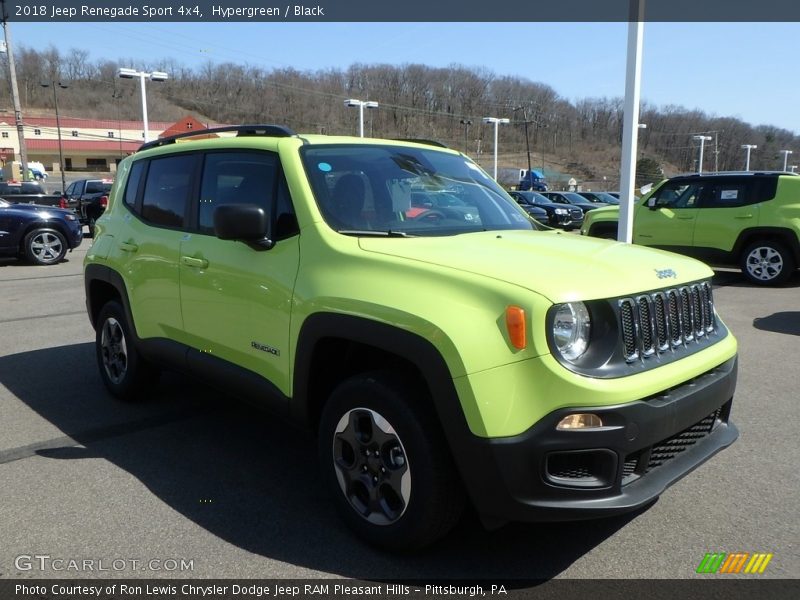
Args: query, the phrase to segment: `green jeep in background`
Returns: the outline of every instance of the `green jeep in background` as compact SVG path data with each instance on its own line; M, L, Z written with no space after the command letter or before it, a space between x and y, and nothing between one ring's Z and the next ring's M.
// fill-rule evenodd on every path
M658 247L698 258L711 264L739 266L750 282L762 285L773 285L785 282L800 263L800 175L782 172L726 172L710 174L678 176L664 181L643 197L634 207L633 240L635 244ZM616 239L619 210L616 206L594 210L587 214L580 232L585 235Z
M313 479L328 488L345 521L368 542L392 549L419 548L447 534L470 501L488 527L506 522L581 519L620 514L648 504L674 482L735 440L739 432L729 420L737 373L737 343L715 311L709 268L697 261L661 251L540 230L490 176L460 152L425 143L298 134L279 126L249 125L194 132L219 137L192 141L189 133L148 143L121 164L84 267L87 311L95 332L99 374L112 395L131 401L145 400L161 368L175 369L258 403L306 427L317 436L320 466Z

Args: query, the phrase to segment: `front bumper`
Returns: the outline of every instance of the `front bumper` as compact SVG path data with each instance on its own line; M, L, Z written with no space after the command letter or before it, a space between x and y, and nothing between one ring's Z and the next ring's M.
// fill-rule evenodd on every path
M677 387L648 398L613 406L559 409L548 415L522 434L512 437L488 439L473 436L467 454L471 457L468 475L460 461L466 484L476 508L482 516L499 521L561 521L609 516L634 510L654 500L669 486L736 440L739 431L729 420L737 373L737 361L734 357L715 368ZM603 420L603 429L582 431L557 431L556 426L564 416L580 412L594 413Z
M82 243L83 237L83 225L79 225L74 228L71 228L69 232L69 238L68 243L70 250L77 248Z

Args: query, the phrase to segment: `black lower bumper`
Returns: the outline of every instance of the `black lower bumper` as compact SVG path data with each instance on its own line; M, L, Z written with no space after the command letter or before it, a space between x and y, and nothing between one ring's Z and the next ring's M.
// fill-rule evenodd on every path
M548 521L571 520L609 516L634 510L652 501L669 486L737 439L738 431L729 419L737 372L737 359L733 359L688 382L650 398L615 406L562 409L551 413L526 432L515 437L485 440L473 437L464 453L456 458L474 504L481 515L499 521ZM556 426L565 416L579 412L592 413L603 419L601 429L557 431Z

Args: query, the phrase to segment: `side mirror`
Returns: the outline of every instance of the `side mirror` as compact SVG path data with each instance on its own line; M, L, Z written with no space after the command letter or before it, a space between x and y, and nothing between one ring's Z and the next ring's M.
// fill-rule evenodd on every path
M269 219L263 208L253 204L228 204L217 207L214 211L213 216L215 235L222 240L232 240L244 242L256 250L267 250L273 247L274 243L269 236Z
M648 199L647 204L651 211L652 210L656 210L657 207L656 202L656 197L652 197Z

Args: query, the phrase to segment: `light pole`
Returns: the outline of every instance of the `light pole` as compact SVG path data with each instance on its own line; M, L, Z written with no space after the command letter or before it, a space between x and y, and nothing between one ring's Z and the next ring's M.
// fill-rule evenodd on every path
M795 173L797 168L798 168L798 165L791 165L787 168L789 168L789 172L794 173Z
M485 124L494 124L494 161L493 178L497 181L498 159L498 132L499 124L506 124L510 123L510 119L506 118L484 117L481 121Z
M348 99L344 101L344 105L348 107L359 107L359 137L364 137L364 108L375 109L379 108L379 103L374 101L364 101L356 99Z
M757 149L757 145L747 144L743 144L745 145L741 145L741 148L746 150L746 160L745 171L750 171L750 154L752 149Z
M530 185L529 189L533 189L532 183L533 183L530 145L529 140L529 132L528 127L529 123L527 111L529 107L522 105L524 106L519 106L513 109L515 113L518 109L523 111L523 120L526 144L527 164L527 181L526 185ZM544 172L544 165L543 163L542 171ZM537 121L537 127L539 124Z
M129 68L118 68L118 77L126 79L132 79L138 77L140 81L142 105L144 136L145 143L149 141L149 130L147 108L145 85L145 79L149 79L152 81L162 82L168 79L168 74L164 72L149 72L139 71Z
M468 150L468 132L469 128L472 124L472 121L467 119L461 119L460 124L464 125L464 138L465 142L464 147L464 153L467 154Z
M693 135L692 139L700 142L698 165L697 173L702 175L703 169L703 165L704 145L705 141L710 141L712 138L712 136L700 135Z
M787 171L788 159L788 155L793 154L793 150L782 150L780 151L784 156L783 171L785 172Z
M66 191L66 186L64 169L63 150L60 123L60 118L57 99L57 88L67 89L69 86L60 82L50 81L52 82L41 82L40 85L45 88L52 87L53 91L57 130L59 157L59 168L61 176L62 186L62 193Z

